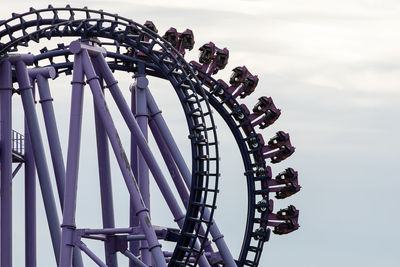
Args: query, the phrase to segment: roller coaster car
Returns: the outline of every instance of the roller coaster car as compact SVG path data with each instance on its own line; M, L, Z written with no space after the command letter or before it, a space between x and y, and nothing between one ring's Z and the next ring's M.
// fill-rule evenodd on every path
M184 50L185 49L192 50L194 46L195 42L194 39L194 35L192 31L193 30L187 29L182 33L180 34L179 38Z
M156 33L158 33L158 30L152 21L147 21L144 23L144 27L145 26L152 31Z
M276 196L274 196L278 199L284 199L290 196L291 196L299 191L300 191L301 187L300 185L293 183L287 183L285 187L282 187L282 189L280 191L276 192Z
M283 147L282 145L272 158L271 161L271 163L278 163L287 158L294 153L295 149L296 148L290 145L284 145Z
M295 182L297 183L297 172L291 168L287 168L287 169L277 174L279 175L275 176L275 181L281 184L283 184Z
M281 220L287 220L295 218L298 218L299 212L293 205L291 205L286 208L287 209L282 209L277 212L277 218Z
M248 74L244 82L243 89L241 93L240 94L240 98L244 98L249 95L252 94L257 86L259 79L257 75L254 75Z
M272 107L266 111L262 121L259 125L260 129L263 129L271 125L278 119L281 114L281 110L274 107Z
M210 63L214 56L215 52L215 47L214 43L210 42L211 43L205 44L199 48L200 52L199 58L199 62L203 64L207 64Z
M268 142L268 146L272 148L276 148L280 147L284 145L290 140L289 138L289 134L282 131L278 131L275 136L271 138Z
M229 82L230 84L234 86L238 86L245 81L248 71L246 67L244 66L240 67L237 67L232 70L233 72L231 75Z
M258 99L258 101L254 106L252 110L254 114L260 115L264 113L273 105L274 105L272 98L270 97L263 96Z
M284 222L279 224L279 225L274 227L273 233L276 234L280 235L287 234L296 230L299 228L299 223L298 225L297 221L292 220L288 220Z
M228 63L229 55L229 50L226 48L225 48L221 50L219 49L217 49L215 60L217 68L219 68L212 74L216 74L217 70L221 70L225 68L225 67Z
M139 30L135 24L130 24L129 33L133 35L138 36L139 34Z
M177 48L178 44L178 33L176 29L172 27L165 33L166 34L162 37L168 41L173 47Z

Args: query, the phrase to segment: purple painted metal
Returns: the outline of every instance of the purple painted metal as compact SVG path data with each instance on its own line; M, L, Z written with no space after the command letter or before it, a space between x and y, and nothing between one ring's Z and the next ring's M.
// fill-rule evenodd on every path
M119 234L126 233L130 233L134 230L131 228L108 228L104 229L84 229L84 233L87 234L106 234L104 235L111 234Z
M138 216L149 244L149 248L152 254L154 262L157 267L166 265L161 249L161 246L158 242L157 237L151 224L147 209L144 204L140 194L140 191L134 177L128 160L109 112L95 72L88 52L84 50L80 52L83 58L83 67L93 94L96 108L103 122L108 135L123 176L132 200L137 216ZM99 67L102 74L108 85L109 85L107 77L100 65ZM128 113L133 117L133 116L128 106Z
M183 226L185 215L181 210L170 188L147 143L147 141L140 129L138 124L130 110L112 74L103 56L97 56L96 62L108 86L113 97L131 132L136 139L137 144L147 163L164 198L172 213L175 220L180 228ZM206 259L203 256L200 258L201 266L209 266Z
M137 122L130 110L116 82L113 77L112 73L103 57L99 56L96 61L100 69L113 97L131 132L135 137L137 144L151 171L159 188L165 199L178 225L183 224L184 215L180 209L178 204L160 168L157 163Z
M23 163L21 161L13 171L12 174L12 179L14 179L14 178L19 171L22 166Z
M147 142L148 139L148 130L147 126L148 122L148 114L146 100L146 89L148 85L148 81L147 78L138 76L136 79L136 116L138 124ZM141 152L138 150L137 159L138 173L138 177L137 177L141 194L145 204L148 209L150 214L150 199L149 176L149 170L145 160ZM151 266L152 264L147 242L144 240L140 242L140 250L143 263Z
M115 228L114 211L112 193L111 172L110 167L109 152L107 134L105 130L104 126L98 113L95 107L94 112L95 116L96 132L97 147L98 163L100 184L101 198L102 212L103 228ZM105 242L105 247L106 263L108 267L118 267L116 254L113 251L113 246L109 242ZM100 79L101 83L101 87L103 88L103 81L104 80ZM104 92L104 88L102 91Z
M58 264L60 249L60 236L59 220L53 192L42 140L37 116L33 97L32 90L26 65L33 63L33 55L27 54L29 55L18 55L12 57L12 62L15 66L17 79L22 100L26 120L29 130L33 152L34 156L44 203L47 218L55 257Z
M62 267L70 267L72 263L72 253L74 245L73 238L74 238L76 205L77 183L79 162L81 130L82 122L83 98L83 72L81 64L81 55L75 55L74 60L74 68L72 84L71 110L70 115L70 122L68 148L66 174L63 215L61 249L60 261L59 266Z
M98 266L103 267L109 267L104 263L103 263L101 259L96 256L82 241L78 241L76 245L92 259Z
M131 262L132 261L135 265L137 267L147 267L149 266L145 264L141 261L133 254L128 250L126 250L126 251L122 253L129 258Z
M1 108L0 115L0 193L0 236L1 240L0 245L0 260L1 266L12 267L12 144L11 140L12 126L12 110L11 106L12 86L11 65L8 59L4 59L0 64L0 104Z
M36 244L37 246L36 239L36 170L29 131L28 126L25 120L25 151L24 155L25 165L25 267L36 267L36 251L37 253Z
M154 99L149 90L147 90L147 102L150 113L154 115L152 117L155 122L169 149L171 154L175 161L176 165L177 165L188 188L190 188L191 184L191 174L189 169L186 164L180 151L176 144L172 135L158 108ZM210 227L210 232L213 238L213 240L218 248L225 265L229 267L236 267L236 264L230 251L218 227L214 221L213 221ZM208 219L210 215L209 209L205 208L204 213L205 218Z
M187 187L182 178L174 160L169 150L167 145L162 136L154 120L150 118L149 124L152 134L160 151L168 169L172 179L183 203L186 208L188 203L189 197L189 192Z
M131 149L130 160L133 174L136 180L138 176L138 174L137 161L138 149L135 138L132 133L131 136ZM133 115L136 115L136 89L135 85L130 87L131 91L131 110ZM137 227L139 226L139 222L137 217L135 214L132 203L130 203L130 227ZM129 241L129 249L135 256L139 256L139 246L140 246L139 242L135 242L131 241L130 243ZM135 267L134 261L130 259L129 267Z
M41 104L46 128L48 141L53 165L61 208L63 209L64 196L65 174L65 167L61 147L59 136L57 128L55 115L52 102L54 100L51 96L48 80L46 79L55 77L55 71L53 67L44 68L29 70L29 73L32 78L36 79L38 87L40 98L39 103Z
M155 120L150 119L149 126L151 130L158 147L166 164L172 179L183 203L186 208L189 200L189 193L187 188L183 181L178 169L170 152L158 128L154 121ZM199 264L201 267L210 266L205 256L206 255L202 255L199 260ZM196 248L199 249L200 245L196 244ZM203 230L200 234L204 234Z
M104 78L116 103L128 126L131 132L134 136L137 142L137 144L146 161L148 166L154 177L158 186L173 214L175 219L179 223L183 223L184 216L161 170L156 161L140 128L136 120L130 110L116 82L113 77L112 73L103 57L98 57L96 62L101 70Z

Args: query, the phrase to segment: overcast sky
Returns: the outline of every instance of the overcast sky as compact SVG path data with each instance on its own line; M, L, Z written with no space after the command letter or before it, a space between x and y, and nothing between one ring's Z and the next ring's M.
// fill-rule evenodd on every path
M400 235L397 225L400 219L398 208L400 188L399 167L400 87L400 1L348 0L323 1L319 0L223 1L164 1L102 0L78 1L72 0L68 3L75 7L86 5L90 8L103 10L130 18L139 23L152 19L162 35L171 25L181 31L189 28L193 30L196 42L195 49L187 55L188 60L197 58L197 49L204 43L212 41L219 47L227 47L230 51L229 65L217 77L227 81L233 67L246 65L251 72L259 76L260 81L255 93L243 102L251 108L259 96L271 96L283 114L275 124L262 132L267 141L278 130L289 132L296 151L291 158L272 168L275 174L289 166L299 171L299 181L303 188L301 192L285 201L274 200L279 209L293 203L300 211L300 230L286 236L273 236L265 247L260 266L272 266L331 267L336 266L398 267L398 242ZM221 145L221 203L215 216L235 254L239 253L246 212L243 173L238 152L228 130L221 120L217 120ZM88 159L81 171L84 175L77 217L78 227L91 227L101 222L99 217L93 221L86 209L94 202L93 210L98 210L98 193L84 192L92 185L89 168L96 170L95 154L88 149L82 152L82 157ZM187 126L180 124L181 110L173 109L174 93L162 90L169 85L163 81L151 80L154 90L162 98L158 100L176 135ZM23 13L30 7L24 0L6 1L0 12L1 19L9 18L12 12ZM38 238L41 245L38 266L47 266L49 254L41 251L49 247L45 221L39 219L39 227L44 234ZM56 111L60 121L68 121L69 90L65 94L61 90L54 92L60 104ZM22 174L14 185L14 208L23 209ZM120 227L127 219L127 199L117 201L121 218ZM14 243L15 266L22 266L23 246ZM85 111L88 128L92 127L90 94L86 94ZM15 228L23 229L22 215L14 214ZM67 125L59 125L64 147L67 139ZM37 0L34 8L45 8L49 3ZM185 154L189 155L188 146L182 141L178 141ZM65 6L64 1L55 1L52 6ZM61 83L54 81L51 88L62 88ZM91 144L93 137L84 136L85 143ZM14 237L23 238L23 234L14 230ZM123 183L115 185L115 190L123 190ZM154 220L164 218L152 213ZM15 110L21 107L15 100ZM151 208L157 209L157 200ZM128 145L128 133L124 137ZM93 262L87 261L89 266L94 266ZM130 82L129 78L125 82L127 87Z

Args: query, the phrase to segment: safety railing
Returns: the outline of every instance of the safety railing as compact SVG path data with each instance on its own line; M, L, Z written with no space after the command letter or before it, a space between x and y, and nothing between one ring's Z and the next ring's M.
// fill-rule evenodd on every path
M18 132L14 130L12 132L12 153L15 154L16 154L22 157L24 154L24 136Z

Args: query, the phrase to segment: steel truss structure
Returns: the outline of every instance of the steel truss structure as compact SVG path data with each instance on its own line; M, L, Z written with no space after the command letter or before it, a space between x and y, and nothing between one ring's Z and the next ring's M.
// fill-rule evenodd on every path
M60 267L83 267L82 251L99 266L118 267L117 252L129 258L129 266L258 266L264 242L268 241L272 227L275 234L286 234L298 229L298 210L292 205L273 214L273 203L268 194L275 191L278 199L289 197L300 190L296 172L290 167L273 177L266 160L277 164L295 152L287 133L280 131L266 143L256 130L266 128L277 120L281 113L270 97L261 97L251 110L239 101L254 92L259 79L244 66L234 68L229 84L212 76L228 64L229 52L226 48L220 49L211 42L200 47L199 62L185 62L184 53L194 47L194 37L191 29L180 33L171 27L162 38L150 20L143 25L117 15L86 8L55 8L51 6L45 9L36 10L32 8L27 13L19 14L13 13L11 18L0 22L0 172L1 176L0 235L0 267L12 267L12 179L24 164L25 185L25 266L36 266L37 241L36 234L36 203L35 186L37 174L51 238L55 260ZM223 118L237 142L243 161L248 197L247 222L241 252L236 256L232 255L217 222L213 220L220 178L218 141L213 115L213 109ZM75 222L83 108L83 94L85 85L90 88L94 103L103 229L92 229L78 227ZM169 80L179 99L185 116L191 148L192 164L189 168L148 86L148 76ZM57 78L61 74L72 75L71 105L67 157L63 157L49 80ZM126 228L116 228L112 194L112 180L110 168L110 154L114 154L130 196L130 221ZM150 218L149 172L151 173L175 220L177 229L153 225ZM123 146L105 99L106 90L111 95L131 134L131 143L128 154ZM38 54L18 54L19 48L54 37L73 38L72 42L60 44L54 49L42 48ZM12 130L12 97L21 97L25 119L24 135ZM134 81L131 87L131 99L127 101L113 75L115 71L134 73ZM170 173L164 174L147 142L151 132ZM85 238L104 242L104 261L84 243ZM39 104L43 111L46 133L41 133L36 108ZM160 244L160 240L176 243L174 251L164 251ZM167 175L172 180L179 194L175 196L167 181ZM44 146L44 138L48 140L51 157L47 159ZM53 192L51 170L54 174L57 191ZM58 216L56 201L60 203L62 218ZM184 204L184 210L179 206L178 199ZM34 101L36 92L40 101Z

